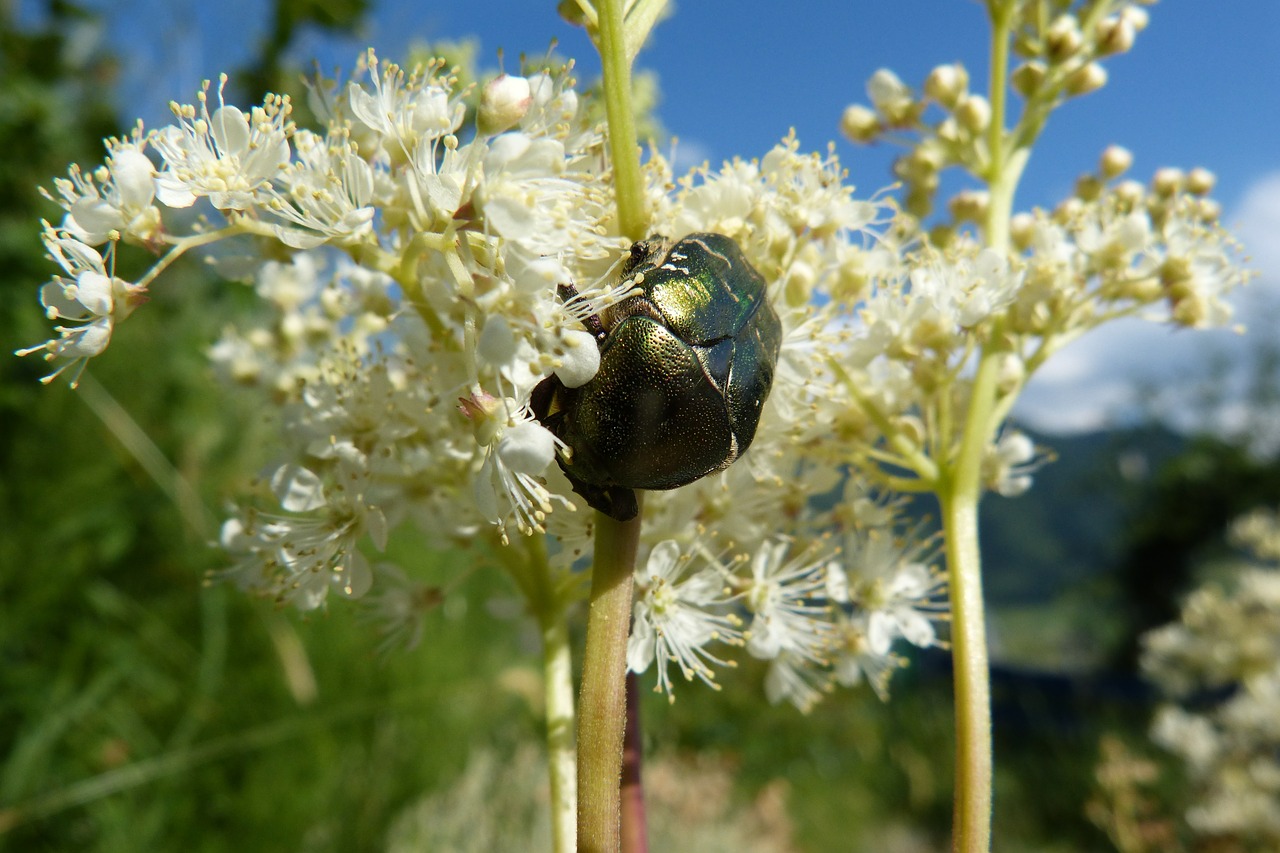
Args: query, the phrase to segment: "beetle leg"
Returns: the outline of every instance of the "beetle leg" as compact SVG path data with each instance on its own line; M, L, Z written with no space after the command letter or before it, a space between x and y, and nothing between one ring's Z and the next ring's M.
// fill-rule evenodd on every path
M603 341L607 334L598 314L592 314L582 319L583 325L589 333L599 341ZM558 284L557 292L564 305L579 297L579 291L571 284Z

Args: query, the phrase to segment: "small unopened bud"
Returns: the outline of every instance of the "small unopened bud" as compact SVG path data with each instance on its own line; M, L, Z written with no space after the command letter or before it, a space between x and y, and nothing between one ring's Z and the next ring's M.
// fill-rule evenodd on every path
M891 125L899 126L909 124L918 112L911 90L901 80L898 76L888 69L880 69L873 74L867 85L867 92L875 108L886 120Z
M1026 369L1022 359L1013 353L1004 353L998 356L997 377L997 386L1000 393L1007 394L1015 390L1022 384L1026 377Z
M1187 192L1196 195L1205 195L1212 191L1216 183L1216 176L1210 171L1201 167L1196 167L1187 173L1185 185Z
M1042 63L1035 61L1029 61L1017 67L1011 75L1011 83L1014 89L1024 98L1029 98L1035 95L1041 88L1046 76L1046 69Z
M1217 222L1221 217L1222 209L1220 204L1215 200L1208 198L1196 198L1193 210L1195 217L1203 222Z
M1031 213L1021 212L1010 218L1010 238L1014 246L1021 251L1027 250L1031 245L1036 230L1035 218Z
M974 133L979 133L985 130L991 121L992 109L986 98L980 95L968 95L959 105L956 110L956 117L962 126Z
M1111 145L1104 150L1100 158L1099 169L1101 176L1106 180L1111 180L1125 173L1132 166L1133 156L1129 150L1117 145Z
M1094 201L1100 196L1104 185L1103 181L1095 175L1085 174L1077 178L1074 193L1076 197L1084 201Z
M1131 22L1123 16L1113 16L1103 19L1098 25L1096 31L1096 50L1099 55L1112 55L1126 52L1132 48L1136 34Z
M1116 197L1131 208L1141 203L1147 193L1141 182L1131 179L1119 182L1112 191Z
M1155 193L1161 196L1171 196L1182 188L1185 178L1184 171L1173 167L1166 167L1156 170L1152 180L1152 188Z
M1076 18L1071 15L1062 15L1052 22L1045 34L1045 42L1050 62L1059 63L1072 57L1079 52L1084 43L1084 38L1079 28Z
M873 141L881 130L879 119L875 112L861 105L851 105L844 110L840 123L840 131L852 141L863 143Z
M1060 224L1069 224L1076 220L1082 215L1084 208L1084 204L1079 198L1071 197L1064 200L1054 209L1052 216L1054 221Z
M477 114L477 126L482 135L491 135L500 133L510 128L520 121L528 111L532 103L532 96L530 84L527 78L503 73L489 82L483 89Z
M794 307L802 306L808 304L812 297L813 288L817 280L817 274L813 267L804 261L797 261L792 264L785 277L784 292L787 304Z
M956 63L954 64L936 66L926 80L924 86L925 95L947 108L954 108L968 90L969 77L967 71L963 65Z
M1108 75L1104 67L1095 62L1091 62L1072 73L1067 79L1065 88L1068 95L1077 96L1088 94L1102 88L1108 80Z
M989 194L984 191L966 190L958 193L951 198L948 206L953 217L958 221L981 222L985 219L990 200Z
M1124 8L1120 13L1121 18L1127 21L1136 33L1144 30L1149 23L1149 14L1146 10L1136 6L1131 5Z

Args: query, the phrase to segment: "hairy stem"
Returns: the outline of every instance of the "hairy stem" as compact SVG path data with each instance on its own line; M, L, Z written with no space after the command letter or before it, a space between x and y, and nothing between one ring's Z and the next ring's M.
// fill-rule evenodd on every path
M631 60L627 52L624 24L623 0L603 0L598 4L599 26L599 49L601 57L609 145L619 217L619 231L635 242L647 236L648 218L632 102Z
M626 713L625 669L635 561L642 516L621 523L597 511L594 560L578 717L578 842L580 851L611 853L620 849L620 782Z
M576 848L576 758L574 746L574 730L575 718L571 650L564 598L556 588L550 568L547 564L544 541L538 537L536 549L531 549L531 559L543 606L538 608L538 618L543 650L544 700L550 795L552 846L553 853L570 853Z

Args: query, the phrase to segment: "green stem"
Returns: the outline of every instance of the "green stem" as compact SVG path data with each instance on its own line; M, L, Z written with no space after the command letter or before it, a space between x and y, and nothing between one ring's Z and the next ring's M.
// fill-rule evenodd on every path
M992 745L989 674L978 526L978 505L982 490L981 472L984 453L990 440L998 388L998 355L989 353L981 360L973 383L965 426L956 462L942 482L938 494L944 532L950 591L956 725L956 755L953 848L958 853L982 853L989 850L992 801Z
M539 621L543 646L543 656L547 745L553 848L554 853L569 853L576 848L576 757L574 747L574 703L572 669L568 627L562 610Z
M991 0L988 5L992 29L988 99L992 110L987 139L989 154L988 170L985 176L989 185L989 202L984 231L987 246L1002 250L1009 246L1009 232L1014 192L1030 150L1023 148L1010 152L1006 130L1011 24L1015 4L1002 0ZM1008 167L1016 161L1016 168Z
M571 853L575 848L576 782L576 760L574 744L575 717L571 649L566 611L568 598L548 563L544 536L522 537L525 548L502 547L494 553L519 588L538 624L542 643L544 690L545 732L550 790L550 807L553 853Z
M575 717L571 647L565 609L566 599L559 589L546 557L545 538L531 537L529 548L531 606L535 608L543 646L544 697L553 853L571 853L576 847L576 754L574 744Z
M597 511L593 570L578 717L578 850L612 852L620 849L620 781L626 713L625 682L627 641L631 611L633 574L642 516L621 523Z
M624 23L623 0L603 0L598 4L599 26L599 48L601 59L609 145L614 175L614 183L619 215L619 231L634 242L647 237L648 218L632 102L631 62L627 52Z

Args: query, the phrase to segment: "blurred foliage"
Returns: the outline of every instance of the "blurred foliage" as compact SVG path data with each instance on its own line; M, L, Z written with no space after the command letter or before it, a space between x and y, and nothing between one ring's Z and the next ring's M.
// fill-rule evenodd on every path
M1180 600L1197 582L1192 568L1228 551L1225 535L1230 522L1251 509L1280 503L1280 458L1259 457L1240 445L1207 435L1195 438L1184 451L1160 469L1151 480L1141 500L1140 510L1133 514L1114 578L1124 638L1116 653L1115 664L1129 671L1135 670L1139 636L1147 630L1177 619Z
M288 61L288 50L298 36L307 28L341 32L357 31L371 9L370 0L273 0L268 30L260 41L254 61L234 75L238 89L245 94L250 103L259 103L268 92L293 94L298 92L299 70Z

